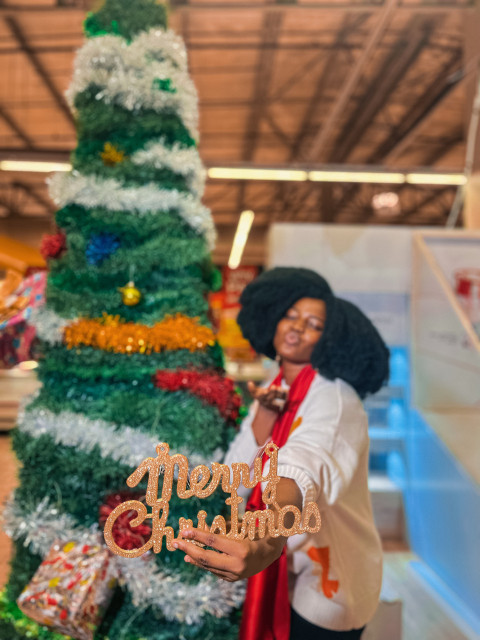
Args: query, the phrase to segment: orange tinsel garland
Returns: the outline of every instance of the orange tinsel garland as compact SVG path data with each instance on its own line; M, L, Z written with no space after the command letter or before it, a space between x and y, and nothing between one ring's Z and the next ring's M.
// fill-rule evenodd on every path
M166 350L188 349L190 351L204 350L207 346L214 344L214 334L210 328L200 325L197 318L191 318L181 314L173 316L166 316L164 320L150 327L145 325L122 321L120 317L104 314L101 319L90 319L84 318L65 328L64 335L64 341L69 349L81 346L89 346L95 348L118 353L144 353L159 352Z

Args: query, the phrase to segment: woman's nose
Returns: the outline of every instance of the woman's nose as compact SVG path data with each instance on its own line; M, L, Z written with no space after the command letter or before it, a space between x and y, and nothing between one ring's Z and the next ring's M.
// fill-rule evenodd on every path
M296 330L294 331L302 332L304 329L304 322L299 318L297 318L293 320L292 325L292 329Z

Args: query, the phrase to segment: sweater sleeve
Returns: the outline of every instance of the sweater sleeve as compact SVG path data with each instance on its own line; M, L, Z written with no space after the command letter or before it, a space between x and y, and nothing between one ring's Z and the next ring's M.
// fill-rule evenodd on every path
M235 462L246 462L249 466L253 466L254 459L261 454L263 448L258 445L252 430L252 424L259 403L255 401L251 406L249 412L242 422L240 430L230 445L225 457L224 463L230 466ZM238 489L238 495L246 501L251 493L251 489L246 489L242 483Z
M291 433L285 445L280 449L278 459L278 475L295 480L302 492L304 502L316 501L320 507L335 503L348 487L357 469L360 457L368 443L368 428L366 415L360 400L354 391L340 380L332 381L316 380L300 408L296 420L299 424Z

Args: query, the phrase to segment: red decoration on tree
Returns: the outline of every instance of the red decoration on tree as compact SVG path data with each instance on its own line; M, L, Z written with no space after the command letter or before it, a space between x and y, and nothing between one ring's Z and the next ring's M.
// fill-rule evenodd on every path
M158 370L154 377L154 382L155 386L170 391L185 390L189 391L209 404L217 407L223 417L228 420L235 421L239 416L239 410L242 404L242 399L239 393L235 391L234 382L230 379L213 372L202 372L183 370L174 371L164 370Z
M133 510L123 513L115 522L112 532L115 543L123 549L128 550L140 548L149 540L152 531L150 525L143 523L136 527L132 527L129 523L139 515ZM116 506L127 500L138 500L143 495L124 491L109 495L106 500L106 503L101 506L99 510L99 523L104 524L110 514Z
M42 255L45 259L52 258L58 258L66 249L66 235L61 231L59 231L55 234L51 235L45 234L42 238L41 246L40 251Z

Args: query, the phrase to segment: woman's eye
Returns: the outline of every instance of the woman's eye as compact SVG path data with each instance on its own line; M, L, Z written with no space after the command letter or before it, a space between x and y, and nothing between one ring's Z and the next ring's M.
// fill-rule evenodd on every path
M319 332L323 330L323 326L317 323L309 323L308 327L316 331L320 331Z

